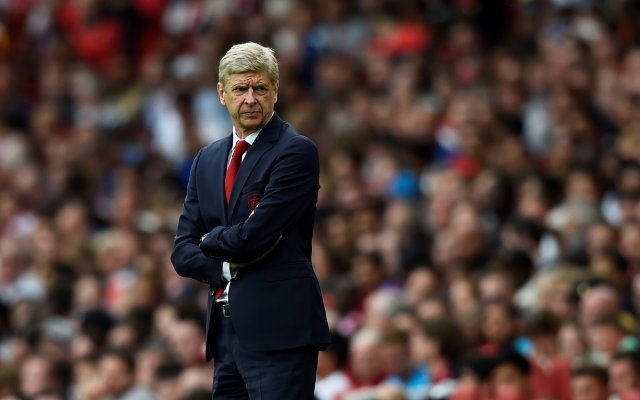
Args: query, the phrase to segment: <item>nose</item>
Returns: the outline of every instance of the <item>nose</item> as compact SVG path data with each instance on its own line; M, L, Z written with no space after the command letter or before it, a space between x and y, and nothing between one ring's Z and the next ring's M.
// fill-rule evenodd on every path
M254 94L253 88L250 87L247 91L245 98L245 103L250 105L255 103L256 101Z

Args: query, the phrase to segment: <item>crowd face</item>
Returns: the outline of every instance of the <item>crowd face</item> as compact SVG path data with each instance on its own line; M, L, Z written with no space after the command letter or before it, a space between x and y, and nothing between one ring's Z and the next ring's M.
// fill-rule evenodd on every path
M606 400L608 397L608 393L607 386L594 377L586 375L574 377L571 384L572 396L572 400Z
M613 324L596 324L587 328L586 335L587 343L590 349L608 363L611 359L611 356L616 352L625 334L621 328Z
M489 341L499 343L504 343L513 335L514 323L513 319L503 304L490 304L485 308L483 316L482 327L482 331L485 337Z
M117 396L121 396L131 388L134 384L135 376L123 360L119 357L111 355L107 355L102 357L99 363L98 368L100 379L100 388L105 395Z
M418 364L421 363L428 363L438 358L440 354L439 344L436 340L425 335L421 332L417 331L411 335L410 342L410 353L414 363Z
M592 325L596 320L599 317L603 315L616 315L619 310L619 304L616 292L611 287L596 287L586 291L580 302L579 315L579 319L581 326L585 329Z
M505 398L525 399L529 398L529 379L528 375L522 372L516 367L510 364L505 364L497 367L494 371L492 375L491 381L496 398L503 398L500 396L505 396Z
M39 356L33 356L26 359L22 365L20 385L20 389L22 394L30 397L46 390L51 390L51 366L49 361L45 357Z
M196 365L201 361L202 351L202 344L204 341L204 335L199 325L193 321L179 321L175 322L171 329L170 338L170 342L171 348L176 358L185 365Z
M381 345L379 341L370 340L372 341L362 341L351 346L350 353L350 366L352 373L359 383L360 382L370 384L380 378L384 368L381 364L380 353Z
M587 349L586 345L582 336L581 337L581 332L575 324L564 324L560 329L557 336L558 350L560 357L564 358L572 363L577 363L584 355Z
M640 378L634 368L631 360L624 357L623 359L613 360L610 364L608 369L609 373L609 383L612 393L621 394L638 388L640 384Z
M398 341L393 341L389 342L385 342L381 347L381 357L385 372L392 375L405 376L411 369L411 362L409 349L407 343Z

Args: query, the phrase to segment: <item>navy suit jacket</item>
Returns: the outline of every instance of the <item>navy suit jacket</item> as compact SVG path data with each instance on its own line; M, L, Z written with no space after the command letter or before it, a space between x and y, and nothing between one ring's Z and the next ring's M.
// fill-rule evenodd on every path
M207 343L206 358L211 360L216 336L212 315L214 291L227 285L222 279L222 262L247 263L259 260L238 270L230 285L229 298L232 323L242 346L259 351L277 350L329 344L329 332L319 284L311 266L311 245L319 183L319 163L317 149L313 142L274 114L247 152L238 172L228 207L225 200L224 181L232 137L226 137L203 148L194 160L171 258L175 269L179 275L210 284L206 330ZM276 242L281 237L276 247L264 257L260 259Z

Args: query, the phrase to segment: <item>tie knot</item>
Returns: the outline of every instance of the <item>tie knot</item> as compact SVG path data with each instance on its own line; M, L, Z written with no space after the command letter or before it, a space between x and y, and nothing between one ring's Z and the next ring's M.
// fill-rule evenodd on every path
M247 141L243 140L239 140L236 144L236 145L233 152L232 157L236 157L241 156L245 153L250 146L250 145Z

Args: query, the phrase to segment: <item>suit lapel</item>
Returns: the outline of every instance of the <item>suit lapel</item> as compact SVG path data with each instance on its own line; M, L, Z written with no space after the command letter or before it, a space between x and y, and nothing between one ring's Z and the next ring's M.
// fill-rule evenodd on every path
M232 137L230 134L226 139L220 142L221 150L213 152L216 156L213 161L211 168L213 177L212 182L214 182L214 193L216 203L222 206L214 208L223 210L222 220L229 224L228 216L229 214L227 210L224 185L227 166L227 161L232 143Z
M276 113L259 134L252 146L248 150L245 157L240 166L233 188L228 209L228 215L232 215L240 194L244 185L254 168L258 163L264 153L272 147L274 142L278 141L283 122Z

